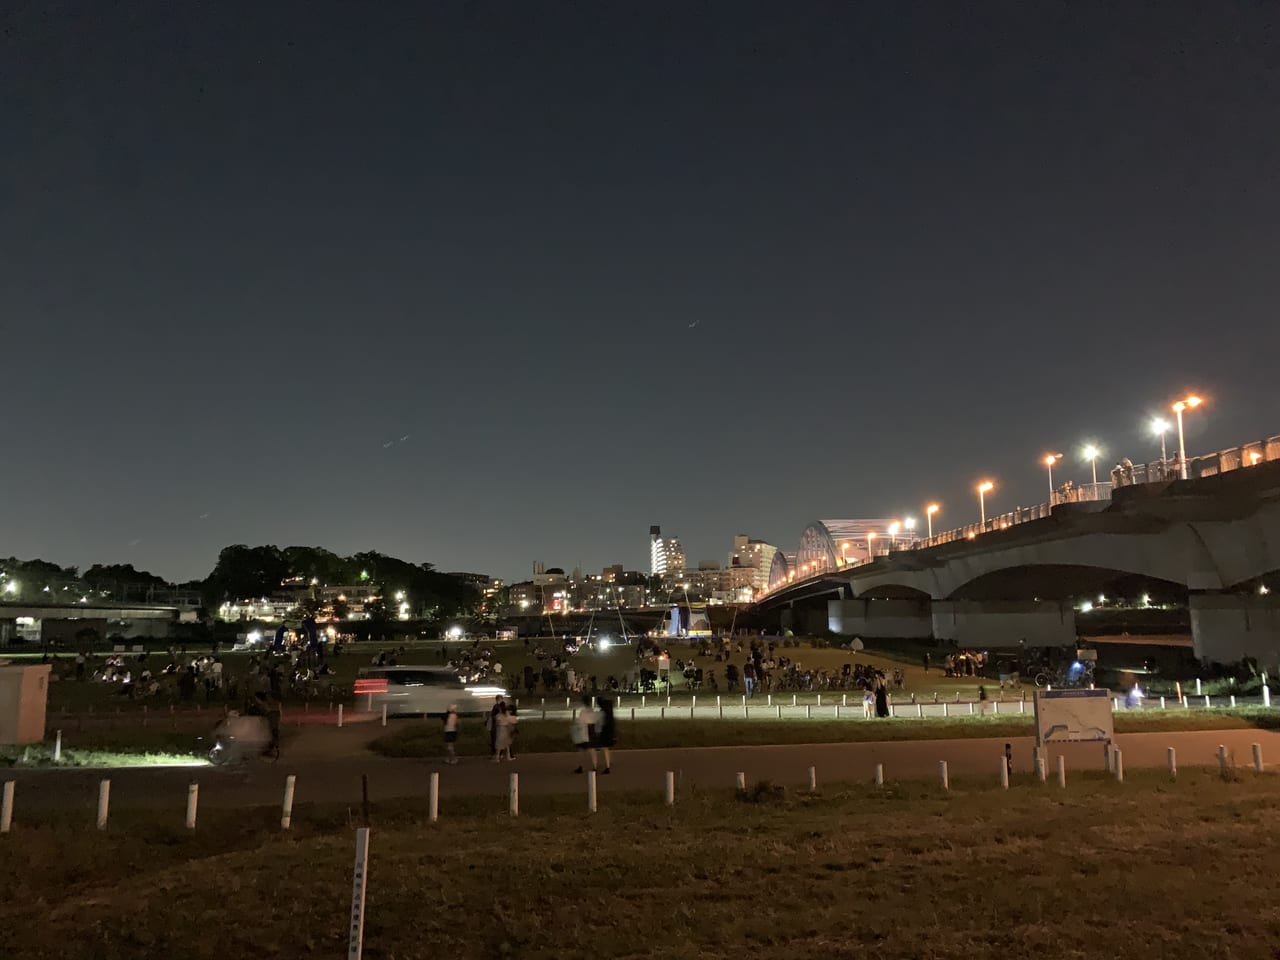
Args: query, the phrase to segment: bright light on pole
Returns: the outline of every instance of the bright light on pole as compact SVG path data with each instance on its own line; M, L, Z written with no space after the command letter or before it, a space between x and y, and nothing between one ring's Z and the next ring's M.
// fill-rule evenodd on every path
M896 536L901 527L901 522L895 520L888 526L888 532L891 542L891 550L896 544Z
M870 562L874 557L873 542L877 535L874 531L868 531L866 539L867 539L868 559Z
M1181 479L1186 480L1188 476L1186 461L1183 416L1184 410L1198 407L1202 401L1200 397L1190 396L1173 404L1172 408L1176 415L1179 444L1179 453L1180 475Z
M850 547L850 543L846 541L841 544L841 550L842 564L847 566L848 562L847 553Z
M1152 420L1151 427L1152 433L1159 436L1161 445L1161 461L1163 465L1167 460L1166 435L1170 427L1170 423L1162 418L1157 417Z
M978 485L977 490L980 502L980 516L982 524L985 525L985 494L993 490L995 485L990 481L984 481Z
M938 512L940 508L938 504L934 503L927 506L925 511L926 513L928 528L928 535L931 540L932 537L932 520L934 515Z
M1091 463L1093 485L1096 487L1097 483L1096 464L1097 459L1100 455L1101 451L1096 445L1090 444L1083 449L1083 457Z
M1048 472L1048 476L1050 499L1052 501L1054 490L1052 471L1053 466L1056 461L1062 458L1062 453L1052 453L1046 455L1043 461L1047 468Z

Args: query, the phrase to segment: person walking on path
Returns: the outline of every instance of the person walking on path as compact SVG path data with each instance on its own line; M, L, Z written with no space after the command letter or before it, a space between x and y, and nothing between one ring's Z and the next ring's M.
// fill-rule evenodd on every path
M497 717L505 705L504 698L500 695L495 697L494 704L486 718L485 726L489 736L491 756L496 754L497 726Z
M595 710L591 706L591 696L583 696L582 701L582 706L575 712L570 731L572 741L581 753L585 752L589 755L592 769L595 770L597 766L597 755L593 744L595 736L595 728L598 722ZM581 762L574 773L584 773L584 768Z
M450 704L443 720L443 732L446 757L445 764L458 764L458 759L456 753L456 743L459 733L459 718L456 704Z
M616 728L614 712L614 705L611 699L606 698L599 701L600 708L595 738L595 745L600 751L603 761L603 774L609 774L611 770L611 751L616 742Z
M512 759L511 752L511 745L517 719L504 702L500 706L499 712L495 719L495 752L493 756L493 762L498 762L504 758L509 761Z

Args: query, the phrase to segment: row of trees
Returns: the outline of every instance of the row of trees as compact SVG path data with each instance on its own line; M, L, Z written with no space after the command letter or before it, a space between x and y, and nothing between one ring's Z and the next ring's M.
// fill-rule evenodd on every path
M42 560L0 559L0 571L21 584L23 598L33 600L47 591L58 599L76 593L76 599L85 594L127 602L146 599L147 595L182 588L198 590L207 611L215 611L224 601L271 596L287 579L300 577L324 585L350 585L365 583L382 588L383 600L371 605L373 616L390 615L387 606L397 592L403 591L415 615L429 618L468 615L479 609L482 597L473 585L438 571L429 563L416 564L370 550L345 557L323 548L298 546L280 548L273 545L254 546L238 544L223 548L211 573L204 580L177 585L127 564L94 565L82 573L75 567L64 567Z

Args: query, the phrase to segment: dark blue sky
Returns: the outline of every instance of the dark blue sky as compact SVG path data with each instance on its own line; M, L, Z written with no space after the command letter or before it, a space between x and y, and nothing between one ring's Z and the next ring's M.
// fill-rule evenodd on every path
M204 575L226 542L321 544L343 552L367 549L512 577L531 563L646 566L648 525L683 536L691 559L721 559L736 531L790 548L813 517L894 515L938 499L947 525L976 520L975 479L996 478L993 511L1043 499L1041 456L1050 447L1072 455L1063 477L1088 478L1075 453L1092 438L1114 459L1154 456L1147 417L1190 387L1211 400L1187 425L1193 453L1280 432L1274 371L1280 343L1280 35L1270 3L528 3L16 3L0 12L0 336L5 364L0 552L81 564L124 560L176 579Z

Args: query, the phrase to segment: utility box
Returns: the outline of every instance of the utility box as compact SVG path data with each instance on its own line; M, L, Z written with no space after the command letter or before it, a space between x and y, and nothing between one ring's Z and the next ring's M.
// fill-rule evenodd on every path
M0 746L40 743L44 738L49 682L51 667L47 664L22 665L0 664Z

